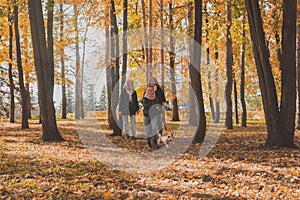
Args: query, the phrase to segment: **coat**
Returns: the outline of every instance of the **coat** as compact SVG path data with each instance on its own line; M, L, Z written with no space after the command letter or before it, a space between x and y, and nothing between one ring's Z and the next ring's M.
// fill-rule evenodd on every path
M154 85L156 85L156 89L155 94L158 100L158 102L161 106L165 101L166 103L166 100L164 92L161 87L157 84Z
M132 101L129 100L129 95L126 90L127 89L123 89L121 93L119 108L119 112L120 111L122 115L135 115L138 110L139 110L139 106L137 98L137 94L136 91L133 91L132 96Z
M158 99L156 96L154 100L151 100L145 97L144 96L142 100L143 108L144 108L143 111L144 116L149 117L150 117L160 114L161 110L161 106L159 104ZM152 110L155 112L149 113L150 109L153 105L154 106L156 107L152 107L154 108L152 109L157 108L159 109ZM156 104L156 106L154 105ZM153 116L150 116L151 115Z

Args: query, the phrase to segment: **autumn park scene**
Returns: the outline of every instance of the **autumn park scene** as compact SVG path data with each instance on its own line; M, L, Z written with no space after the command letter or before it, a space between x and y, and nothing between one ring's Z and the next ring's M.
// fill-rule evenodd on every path
M295 0L224 0L131 0L0 0L0 199L206 199L300 199L300 11L300 2Z

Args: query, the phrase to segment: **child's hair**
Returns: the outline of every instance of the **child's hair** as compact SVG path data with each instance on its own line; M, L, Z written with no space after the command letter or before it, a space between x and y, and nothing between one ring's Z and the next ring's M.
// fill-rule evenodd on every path
M154 88L154 85L152 84L148 84L145 89L149 88L147 87Z

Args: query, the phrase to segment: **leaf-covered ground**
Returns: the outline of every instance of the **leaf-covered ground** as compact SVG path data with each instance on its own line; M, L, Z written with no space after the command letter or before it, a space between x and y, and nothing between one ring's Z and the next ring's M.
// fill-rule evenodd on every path
M82 144L78 135L73 121L58 121L60 132L67 141L59 143L45 143L40 140L42 132L41 127L36 121L31 121L30 130L21 130L20 124L10 124L6 122L0 122L0 195L2 199L113 199L241 199L300 199L300 149L283 149L273 150L262 148L266 137L266 128L260 123L251 123L248 128L235 127L233 131L224 131L215 147L204 159L197 156L200 146L195 144L180 158L164 169L146 174L126 172L110 168L96 160ZM140 140L125 142L123 136L111 138L118 146L140 152L148 151L144 140ZM300 135L297 131L295 144L300 147Z

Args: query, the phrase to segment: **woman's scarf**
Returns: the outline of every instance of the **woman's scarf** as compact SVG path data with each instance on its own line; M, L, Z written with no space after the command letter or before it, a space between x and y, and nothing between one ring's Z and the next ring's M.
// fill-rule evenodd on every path
M127 94L129 95L129 99L131 103L132 101L132 95L134 90L132 88L131 90L126 87L126 89L125 87Z
M155 93L152 95L151 95L147 93L145 93L144 97L145 97L150 100L154 100L156 96L155 97Z

